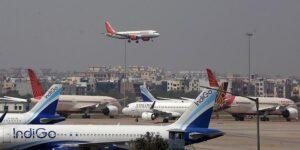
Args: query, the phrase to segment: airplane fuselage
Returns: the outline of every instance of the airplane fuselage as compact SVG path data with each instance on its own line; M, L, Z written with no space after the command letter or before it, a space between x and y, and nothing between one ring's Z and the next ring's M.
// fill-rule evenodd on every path
M126 125L15 125L11 126L7 125L2 125L4 126L0 126L0 149L18 149L31 148L35 146L39 146L40 148L44 148L50 145L55 145L59 146L68 145L92 144L119 143L128 142L135 139L139 138L147 133L147 132L162 136L165 140L169 138L169 129L175 129L171 126L148 126ZM184 134L184 139L186 142L186 144L190 144L201 141L208 140L208 137L204 137L197 139L189 139L189 133L209 134L214 135L209 138L215 138L223 135L223 132L214 129L200 128L192 128L187 130Z
M180 117L186 110L190 105L193 102L187 101L180 102L166 101L156 101L156 102L153 109L155 109L163 112L167 112L172 114L172 117ZM145 112L152 112L152 110L150 108L153 103L151 102L136 102L128 105L128 107L123 108L122 112L127 115L133 116L136 117L140 117Z

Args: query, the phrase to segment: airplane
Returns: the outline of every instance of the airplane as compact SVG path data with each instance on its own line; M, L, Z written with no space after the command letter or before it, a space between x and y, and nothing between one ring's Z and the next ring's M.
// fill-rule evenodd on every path
M298 120L298 112L297 105L291 100L286 98L272 97L252 97L254 98L258 98L259 100L259 111L263 116L260 121L269 121L268 115L281 115L288 121L294 120ZM226 97L225 95L225 104L222 106L225 111L229 113L234 117L236 121L244 121L245 116L248 115L255 115L257 114L255 102L252 101L244 97L238 96L227 95ZM209 82L211 87L219 87L218 82L216 78L210 69L207 70L208 74Z
M156 31L154 30L148 30L130 31L117 31L113 29L113 28L108 21L105 21L105 25L106 31L105 35L112 38L123 39L128 39L128 43L130 43L132 41L136 41L138 44L140 39L144 41L148 41L158 37L161 35Z
M164 126L148 125L0 125L0 147L3 149L48 149L74 147L87 146L91 145L92 146L107 144L124 144L139 138L147 133L153 133L154 135L158 135L167 140L182 141L183 145L188 145L205 141L219 137L224 135L224 132L216 129L209 128L210 119L217 94L217 90L206 89L197 97L195 102L191 104L189 108L177 121L172 124Z
M84 118L90 118L89 112L93 111L98 112L98 111L103 113L103 114L112 118L117 115L118 115L119 111L121 108L121 106L117 99L107 96L98 96L76 95L60 95L58 104L57 113L61 114L61 115L66 117L70 115L72 113L79 113L83 112L85 114L81 117ZM32 93L34 97L31 100L32 103L37 103L40 99L44 92L42 87L37 77L32 69L27 69L30 80L31 81Z
M147 99L149 101L143 102L136 102L128 104L128 106L123 108L122 112L126 115L136 117L135 121L138 122L138 118L140 117L145 120L154 120L159 117L163 118L163 122L166 123L171 119L174 119L179 117L188 109L191 104L195 102L195 100L191 101L187 101L169 100L156 100L152 101L153 99L154 98L148 90L146 92L144 88L141 88L142 92L141 92L143 99ZM223 83L221 87L225 90L227 90L227 83ZM218 97L217 101L219 101L219 99L224 99L218 95ZM217 102L216 105L220 105ZM152 96L152 98L148 98L150 97Z
M52 124L66 120L65 119L65 118L55 114L57 106L58 100L58 98L62 90L62 85L58 84L55 84L51 86L51 87L44 95L38 103L29 111L25 113L9 113L5 115L7 116L3 120L1 124ZM0 115L4 115L2 114L0 114Z

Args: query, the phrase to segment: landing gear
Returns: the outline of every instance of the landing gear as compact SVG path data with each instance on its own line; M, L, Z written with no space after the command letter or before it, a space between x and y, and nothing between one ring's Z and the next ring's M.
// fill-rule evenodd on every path
M128 43L131 43L131 41L132 40L128 39Z
M84 119L86 119L90 118L90 115L85 113L86 114L82 115L83 120Z
M269 121L269 118L265 116L264 116L259 119L262 121Z
M244 121L245 118L244 115L239 115L233 114L235 115L231 115L235 118L235 121Z
M289 122L292 120L290 118L286 118L286 121Z
M138 39L137 41L136 39L136 43L139 43Z
M135 121L138 122L139 121L138 118L135 118Z
M168 118L164 118L163 121L163 123L168 123L169 121L169 119Z
M84 110L84 115L82 115L82 118L87 119L85 118L90 118L89 111L88 107L87 109Z

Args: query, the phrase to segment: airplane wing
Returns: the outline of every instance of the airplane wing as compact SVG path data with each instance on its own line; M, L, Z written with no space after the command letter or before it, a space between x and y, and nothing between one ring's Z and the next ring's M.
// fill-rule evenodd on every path
M156 97L162 100L170 100L170 98L158 97Z
M195 99L184 97L180 97L181 99L190 101L194 101Z
M0 99L1 100L7 101L18 102L27 102L27 99L18 98L14 97L5 96L1 98Z

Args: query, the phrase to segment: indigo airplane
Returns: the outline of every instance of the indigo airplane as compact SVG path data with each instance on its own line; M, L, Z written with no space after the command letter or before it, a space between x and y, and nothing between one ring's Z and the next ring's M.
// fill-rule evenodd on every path
M171 119L177 118L181 116L189 107L193 102L194 104L195 99L184 100L176 99L171 99L159 100L155 98L154 97L144 86L140 86L141 94L141 96L143 100L143 102L135 102L128 104L128 106L123 108L122 112L126 115L131 116L137 118L135 119L138 123L138 118L140 117L145 120L154 120L159 117L163 118L163 122L167 122ZM224 101L224 98L225 94L221 95L220 95L216 101L216 107L214 108L217 108L222 105L223 105ZM223 83L224 89L226 92L228 83Z
M4 119L2 120L1 124L51 124L66 120L65 119L65 118L55 114L57 106L58 100L58 98L62 90L62 85L60 84L55 84L51 86L51 87L44 95L38 103L29 111L25 113L7 113ZM0 115L4 115L2 114L0 114Z
M187 145L208 140L222 136L224 133L216 129L208 128L216 97L218 92L215 90L207 89L202 92L190 106L188 110L174 123L166 126L144 125L4 125L0 126L0 147L3 149L30 149L61 148L65 148L85 146L91 145L91 146L107 144L124 144L138 138L147 133L151 133L162 136L165 139L177 139L181 140L183 144Z

